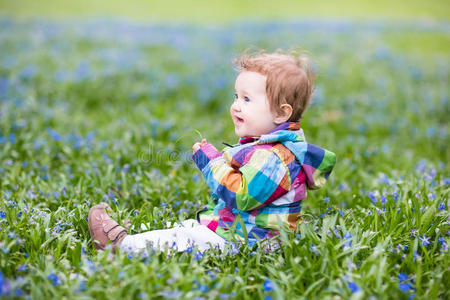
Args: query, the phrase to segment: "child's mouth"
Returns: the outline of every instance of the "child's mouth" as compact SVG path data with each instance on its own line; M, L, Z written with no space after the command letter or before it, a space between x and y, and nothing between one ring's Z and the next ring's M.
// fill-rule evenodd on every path
M239 117L235 116L235 122L236 124L240 124L244 122L244 119L243 119Z

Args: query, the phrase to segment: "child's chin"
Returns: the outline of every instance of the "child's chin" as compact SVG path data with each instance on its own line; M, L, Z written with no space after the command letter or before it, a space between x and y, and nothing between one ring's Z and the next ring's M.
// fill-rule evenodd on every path
M241 134L240 130L239 130L235 128L235 132L236 136L241 137L242 137Z
M243 138L247 136L247 135L244 134L244 133L237 131L235 131L236 136L240 137L238 138Z
M250 134L249 136L249 131L248 133L246 129L245 131L243 127L239 128L235 127L235 133L238 137L243 138L251 136Z

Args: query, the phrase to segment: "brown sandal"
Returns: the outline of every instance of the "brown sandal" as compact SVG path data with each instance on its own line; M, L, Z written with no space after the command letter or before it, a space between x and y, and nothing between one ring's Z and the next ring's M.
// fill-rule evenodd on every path
M106 210L110 208L107 203L102 203L92 207L89 212L88 219L88 224L92 241L93 241L95 248L99 250L104 250L107 244L111 241L112 245L113 253L120 243L127 235L127 230L110 217Z

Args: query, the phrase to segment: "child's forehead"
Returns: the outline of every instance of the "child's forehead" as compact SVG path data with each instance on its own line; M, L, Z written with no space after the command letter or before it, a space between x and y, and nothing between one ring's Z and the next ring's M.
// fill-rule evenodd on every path
M259 89L263 88L265 91L265 88L267 77L264 75L260 73L251 71L244 71L239 73L236 79L235 84L235 89Z

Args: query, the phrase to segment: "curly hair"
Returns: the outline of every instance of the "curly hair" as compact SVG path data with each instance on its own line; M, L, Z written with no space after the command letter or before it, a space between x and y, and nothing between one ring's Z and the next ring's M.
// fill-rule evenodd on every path
M273 53L268 53L264 51L260 51L252 54L246 51L242 56L232 61L238 72L250 71L259 73L267 77L266 84L266 92L270 105L272 111L279 111L282 104L288 103L293 109L292 114L288 121L297 121L301 119L304 112L309 105L314 88L314 80L315 74L312 72L310 59L305 55L294 50L287 52L278 50Z

